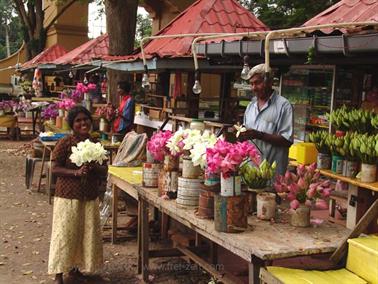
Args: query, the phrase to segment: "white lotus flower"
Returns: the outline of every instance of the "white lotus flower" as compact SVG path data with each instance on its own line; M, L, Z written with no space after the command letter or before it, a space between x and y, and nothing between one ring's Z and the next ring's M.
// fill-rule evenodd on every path
M70 159L76 166L80 167L84 164L86 163L95 162L100 164L104 163L102 162L107 159L107 152L101 144L102 143L95 143L91 142L88 138L84 141L80 142L75 146L71 147L72 154L70 155Z
M242 132L246 132L247 131L246 127L245 127L242 125L237 124L233 126L235 127L234 128L237 130L236 137L239 137Z

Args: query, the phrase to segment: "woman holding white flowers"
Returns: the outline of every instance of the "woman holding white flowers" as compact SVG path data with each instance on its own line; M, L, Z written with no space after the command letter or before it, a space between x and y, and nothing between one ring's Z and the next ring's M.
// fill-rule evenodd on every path
M73 133L59 140L53 152L53 173L57 178L54 201L52 233L51 237L48 270L49 274L56 274L55 283L63 284L63 273L69 273L70 277L79 278L83 276L79 269L85 272L92 273L101 267L103 263L103 253L98 200L99 192L99 186L102 178L106 177L107 173L107 167L106 163L101 164L97 163L86 163L79 167L74 164L70 158L72 152L72 148L82 141L88 139L92 141L89 134L92 123L91 113L86 108L79 106L70 110L67 119Z

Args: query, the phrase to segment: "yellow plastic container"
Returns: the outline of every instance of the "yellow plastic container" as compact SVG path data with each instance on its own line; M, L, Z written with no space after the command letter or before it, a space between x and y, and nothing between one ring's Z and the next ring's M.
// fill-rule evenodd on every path
M300 142L302 143L297 143L292 145L289 150L289 158L297 161L298 163L307 165L313 163L317 161L317 156L318 152L316 148L314 143Z
M311 283L316 284L332 284L336 283L349 284L365 284L369 283L357 275L356 275L346 269L332 270L325 271L307 270L295 269L280 267L276 267L272 266L266 268L269 272L281 281L286 284L307 284Z
M367 237L362 237L348 240L349 248L346 268L350 271L358 275L362 278L373 284L378 284L378 236L369 236Z

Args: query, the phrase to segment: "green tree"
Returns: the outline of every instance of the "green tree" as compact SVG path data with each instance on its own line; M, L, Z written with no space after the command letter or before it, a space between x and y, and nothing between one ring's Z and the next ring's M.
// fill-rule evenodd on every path
M309 0L305 1L301 0L239 0L240 3L252 12L261 20L272 29L277 29L295 27L299 26L316 15L339 1L340 0Z
M18 50L18 49L22 44L23 39L22 38L21 28L19 20L16 14L12 5L13 1L11 0L0 0L0 8L1 6L0 13L0 59L4 58L8 56Z
M136 40L134 44L134 47L137 48L139 47L139 43L142 38L146 37L151 35L152 31L152 22L151 18L147 15L139 14L137 14L136 33Z

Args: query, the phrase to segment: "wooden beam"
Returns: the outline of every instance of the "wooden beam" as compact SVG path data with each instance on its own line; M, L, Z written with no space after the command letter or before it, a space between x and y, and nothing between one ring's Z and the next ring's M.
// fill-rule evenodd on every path
M240 279L234 276L230 273L225 274L227 273L217 271L214 267L215 266L208 263L204 260L188 249L180 246L176 248L181 251L186 256L191 260L197 264L206 271L210 274L214 276L219 280L222 282L227 283L240 283L241 281Z
M345 238L341 244L333 254L331 255L330 260L334 262L334 263L338 263L342 260L345 255L347 251L347 241L348 239L357 237L367 228L370 223L378 217L378 198L370 207L359 221L356 226L349 235Z

